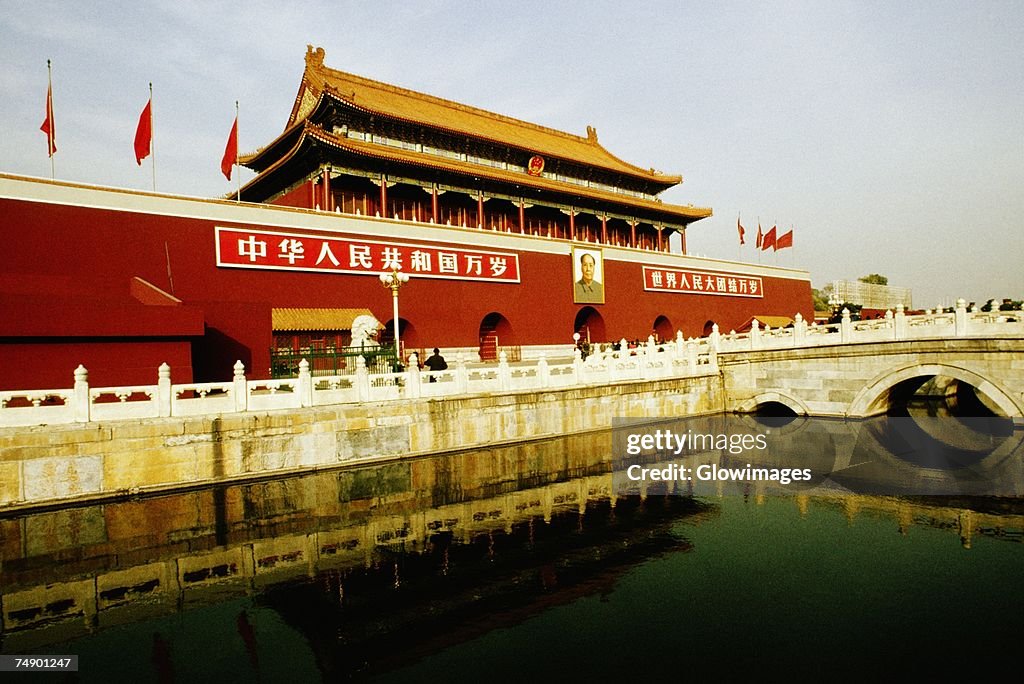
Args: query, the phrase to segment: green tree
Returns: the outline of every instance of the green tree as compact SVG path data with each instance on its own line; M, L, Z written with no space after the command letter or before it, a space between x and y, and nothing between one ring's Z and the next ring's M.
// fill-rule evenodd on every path
M845 308L850 312L851 320L855 321L860 320L860 314L862 307L862 305L843 302L836 307L833 314L829 319L829 323L839 323L842 319L842 312Z
M864 283L882 285L888 285L888 277L875 273L858 278L858 280Z
M812 297L815 311L828 311L830 308L830 300L834 290L832 283L828 283L820 289L816 288L812 288Z

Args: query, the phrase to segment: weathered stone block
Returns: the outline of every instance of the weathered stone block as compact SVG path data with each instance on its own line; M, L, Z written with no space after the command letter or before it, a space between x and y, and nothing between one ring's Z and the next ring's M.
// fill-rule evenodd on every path
M103 460L101 456L92 456L80 457L70 455L31 459L23 462L22 475L22 490L27 501L40 501L58 499L97 493L104 491Z
M136 488L150 488L164 485L190 483L196 482L195 450L187 447L155 448L135 450L120 450L107 454L103 460L103 477L107 491L130 491Z

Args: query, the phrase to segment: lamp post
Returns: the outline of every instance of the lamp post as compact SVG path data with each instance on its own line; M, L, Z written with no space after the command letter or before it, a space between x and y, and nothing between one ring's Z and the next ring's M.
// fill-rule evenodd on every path
M385 272L378 275L383 286L391 290L393 297L393 312L394 340L396 360L396 364L401 362L399 332L398 296L398 292L402 285L409 281L409 275L401 272L396 267L389 273Z

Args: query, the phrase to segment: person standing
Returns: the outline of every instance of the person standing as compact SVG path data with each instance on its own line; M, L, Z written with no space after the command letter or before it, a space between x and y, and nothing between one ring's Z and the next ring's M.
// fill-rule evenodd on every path
M446 370L448 365L443 356L440 355L438 347L433 349L433 354L424 361L424 366L432 372L437 372ZM437 380L432 374L429 378L429 382L434 382Z

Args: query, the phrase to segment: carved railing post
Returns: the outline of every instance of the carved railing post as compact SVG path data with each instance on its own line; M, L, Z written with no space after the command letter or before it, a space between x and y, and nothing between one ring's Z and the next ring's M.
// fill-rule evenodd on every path
M157 398L157 408L159 417L170 417L172 410L172 391L170 367L166 362L160 365L158 369Z
M650 336L641 349L640 364L641 378L645 380L650 380L654 373L654 368L656 349L653 336Z
M967 336L967 317L966 302L962 297L956 301L955 318L955 335L958 337Z
M297 385L297 389L299 396L299 403L301 407L311 407L313 404L313 386L309 363L304 357L299 364L299 371Z
M370 397L370 380L365 358L361 355L356 357L355 383L357 392L358 401L368 401Z
M720 336L719 327L717 323L712 324L712 331L709 337L709 343L711 348L715 351L720 351Z
M455 381L455 385L456 393L460 394L464 394L468 392L468 381L469 383L468 372L463 353L459 352L456 356Z
M421 372L419 366L418 354L414 352L409 357L406 381L406 393L408 398L417 398L421 397Z
M683 359L686 352L686 342L682 332L680 329L677 333L675 341L675 350L676 358Z
M794 319L793 342L794 346L801 346L805 344L805 341L807 329L807 323L803 318L801 312L796 312Z
M898 304L896 309L895 320L895 339L899 340L907 338L907 324L903 306L902 304Z
M235 407L236 411L243 412L247 411L248 399L248 388L245 373L245 367L241 360L237 360L233 367L233 390Z
M852 322L848 308L844 308L842 311L842 316L840 324L840 335L842 343L850 343L852 336Z
M750 337L750 349L758 349L761 345L761 338L760 325L758 320L754 319L751 324Z
M540 387L547 388L550 383L550 373L548 364L545 355L542 353L537 363L537 376Z
M90 419L90 403L88 379L88 373L86 368L81 364L74 370L74 420L77 422L88 422Z
M498 377L500 390L507 391L511 389L511 371L507 359L507 353L502 350L499 354Z
M686 356L689 373L695 375L698 368L698 350L696 342L692 339L687 343L686 350Z

